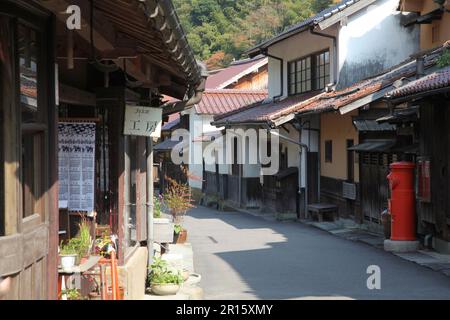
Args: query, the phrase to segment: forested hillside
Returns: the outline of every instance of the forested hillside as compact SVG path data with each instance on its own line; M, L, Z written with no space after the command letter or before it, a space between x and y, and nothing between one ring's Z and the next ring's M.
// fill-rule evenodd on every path
M198 58L206 62L211 69L223 67L229 64L234 58L238 59L244 51L282 31L287 27L313 15L332 4L334 0L173 0L183 26L188 35L189 42Z

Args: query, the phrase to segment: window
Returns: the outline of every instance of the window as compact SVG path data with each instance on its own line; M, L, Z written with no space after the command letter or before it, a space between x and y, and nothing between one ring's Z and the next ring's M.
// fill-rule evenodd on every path
M322 53L315 56L316 61L315 62L316 69L315 76L315 89L317 90L325 88L325 87L330 81L330 61L329 52L327 51Z
M22 131L22 148L21 171L23 198L23 218L38 214L42 215L45 209L43 199L44 163L44 158L45 152L44 148L45 126L43 122L45 112L39 103L40 99L39 89L40 83L40 63L39 65L41 47L38 32L26 26L19 24L17 41L18 49L18 62L20 69L20 75L19 73Z
M288 65L289 71L289 95L293 95L306 92L313 90L319 90L324 89L326 85L330 82L330 56L329 51L311 55L289 63Z
M232 175L234 175L238 176L239 175L239 171L238 154L238 138L233 138L233 156L232 171Z
M347 142L347 178L348 182L354 182L355 172L355 159L354 161L355 155L354 157L355 152L348 149L354 146L354 140L352 139L348 139Z
M436 25L432 26L432 43L436 43L439 42L440 36L440 34L439 25Z
M332 163L333 159L332 158L333 149L332 151L332 140L329 140L325 141L325 162L328 163Z

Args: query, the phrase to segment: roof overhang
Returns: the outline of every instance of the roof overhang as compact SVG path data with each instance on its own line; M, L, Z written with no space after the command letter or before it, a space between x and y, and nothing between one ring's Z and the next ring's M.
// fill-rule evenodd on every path
M170 0L131 0L125 1L97 0L93 1L83 0L38 0L42 6L53 12L57 19L57 56L59 61L63 63L70 59L92 61L112 61L140 83L139 87L159 89L160 93L180 99L185 99L195 94L195 88L200 85L203 76L202 71L196 60ZM72 31L67 29L66 21L70 15L65 12L70 5L78 5L81 10L81 29ZM91 48L91 28L94 42L94 52Z
M377 0L351 0L340 3L331 8L323 10L322 12L311 18L307 19L300 23L291 27L272 38L252 48L244 53L252 57L265 52L269 49L268 48L280 42L305 31L307 31L313 28L317 28L321 30L324 30L334 25L339 22L344 18L349 16L375 2Z

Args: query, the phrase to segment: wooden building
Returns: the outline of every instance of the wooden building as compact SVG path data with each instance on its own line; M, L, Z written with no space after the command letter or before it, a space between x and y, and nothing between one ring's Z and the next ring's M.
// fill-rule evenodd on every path
M141 1L97 0L61 1L53 0L13 1L5 0L0 3L0 73L1 79L0 102L0 118L2 131L0 135L0 258L0 277L12 278L12 287L5 299L57 299L58 247L60 239L74 235L79 215L89 216L94 225L105 226L118 236L117 249L120 267L123 271L122 285L129 300L144 296L147 265L152 245L147 231L151 226L151 207L147 206L153 197L153 178L147 167L153 167L152 138L124 135L124 120L126 106L162 107L162 94L179 99L177 103L166 104L162 112L167 115L200 101L206 78L206 72L196 61L188 44L170 1ZM83 178L89 174L94 184L85 189L69 187L67 192L79 200L87 194L92 196L85 198L92 201L92 211L72 210L70 204L62 203L61 163L58 159L62 146L58 147L61 125L67 123L92 126L95 138L94 147L94 163L88 172L83 171ZM68 29L67 19L71 17L80 20L80 29ZM70 171L76 164L69 164Z
M383 121L398 123L405 127L415 126L418 143L417 157L413 160L416 166L416 191L417 231L425 245L443 253L450 253L450 227L449 200L450 184L448 171L450 167L449 153L450 149L450 132L448 124L450 120L450 66L445 67L434 67L428 75L411 82L387 94L388 100L395 108L393 114Z

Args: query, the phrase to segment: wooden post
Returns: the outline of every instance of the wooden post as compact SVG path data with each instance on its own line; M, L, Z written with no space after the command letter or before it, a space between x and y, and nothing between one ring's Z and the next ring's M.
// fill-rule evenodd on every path
M130 220L129 222L130 214L130 169L131 171L130 164L130 136L124 136L124 170L123 193L123 204L124 220L122 226L123 231L122 252L128 248L129 244L129 226Z
M69 30L67 33L67 69L69 70L73 70L74 68L74 34L72 30Z
M154 231L153 227L154 219L153 215L154 213L154 190L153 163L153 142L152 138L147 138L147 237L148 259L148 267L153 263L153 258L154 252L153 248L154 242Z
M137 157L138 167L136 181L136 231L137 241L147 241L147 210L146 208L147 198L146 189L147 191L146 180L146 137L137 137Z

